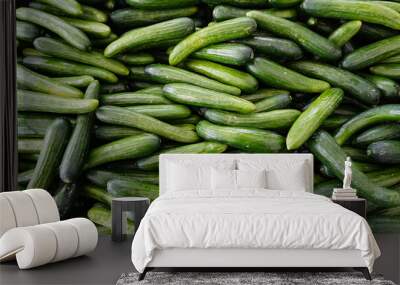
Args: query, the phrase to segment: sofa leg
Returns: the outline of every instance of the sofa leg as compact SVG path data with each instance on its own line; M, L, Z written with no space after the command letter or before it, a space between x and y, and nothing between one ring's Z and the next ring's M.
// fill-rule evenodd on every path
M138 281L142 281L145 277L148 270L146 267L143 272L139 274Z
M367 267L358 267L360 268L355 268L355 270L361 271L363 274L366 280L372 280L371 276Z

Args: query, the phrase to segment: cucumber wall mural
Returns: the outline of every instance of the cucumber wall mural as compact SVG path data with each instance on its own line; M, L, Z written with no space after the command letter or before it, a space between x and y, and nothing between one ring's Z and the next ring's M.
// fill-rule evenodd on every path
M341 185L344 158L349 155L353 161L353 187L358 189L358 195L368 200L368 218L374 232L400 232L400 3L371 1L277 0L77 0L59 1L39 0L20 3L16 11L18 56L17 71L19 188L45 188L55 197L63 217L87 215L105 232L110 232L110 200L116 196L146 196L153 200L158 196L158 154L163 153L212 153L235 152L272 153L287 152L312 152L315 157L315 193L330 196L333 188Z

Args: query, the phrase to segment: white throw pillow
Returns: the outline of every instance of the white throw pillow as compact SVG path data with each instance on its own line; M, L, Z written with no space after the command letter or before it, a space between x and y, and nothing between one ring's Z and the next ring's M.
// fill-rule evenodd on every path
M169 166L168 173L169 175L167 179L168 189L171 191L185 191L193 189L211 189L211 179L210 175L211 167L193 167L187 166L180 164L170 163Z
M236 175L237 187L238 189L243 188L267 188L267 172L264 168L264 170L236 170Z
M211 185L212 190L217 191L228 191L228 192L236 190L237 186L236 179L236 170L224 169L220 169L212 168L211 171L211 179L212 187Z

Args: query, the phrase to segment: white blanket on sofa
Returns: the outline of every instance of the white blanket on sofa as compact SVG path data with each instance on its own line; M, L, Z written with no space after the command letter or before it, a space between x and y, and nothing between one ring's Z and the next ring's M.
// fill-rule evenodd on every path
M354 213L341 207L322 196L304 192L257 189L248 189L248 191L237 191L217 196L198 195L198 191L188 191L164 194L153 202L141 223L134 238L132 246L132 261L136 269L141 273L151 260L155 249L176 248L237 248L310 249L355 249L360 250L367 267L372 271L374 260L379 257L380 252L369 226L365 219Z

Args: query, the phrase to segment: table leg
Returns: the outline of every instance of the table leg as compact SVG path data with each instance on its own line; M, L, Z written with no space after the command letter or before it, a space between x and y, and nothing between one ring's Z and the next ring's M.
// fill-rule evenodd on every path
M118 242L123 240L123 216L122 205L118 203L112 203L112 241L114 241Z

